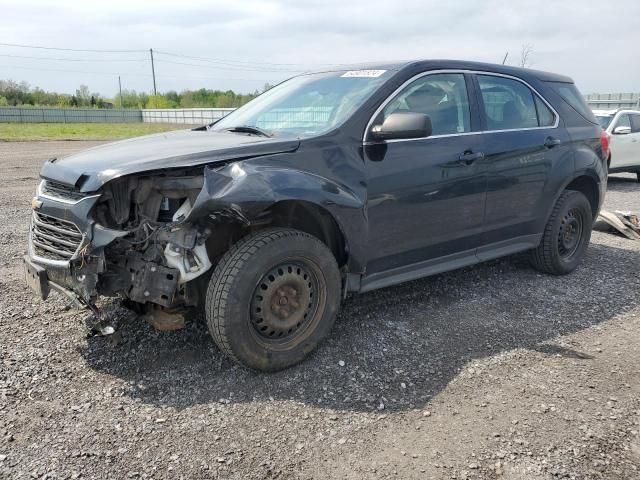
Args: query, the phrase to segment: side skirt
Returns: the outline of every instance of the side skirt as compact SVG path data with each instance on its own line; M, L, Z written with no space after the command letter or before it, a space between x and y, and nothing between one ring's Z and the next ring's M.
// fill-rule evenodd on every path
M445 256L369 275L362 276L359 285L359 292L363 293L369 291L394 285L421 278L461 268L538 247L543 234L536 234L518 237L508 240L484 246L479 248ZM346 285L357 291L357 282L352 280Z

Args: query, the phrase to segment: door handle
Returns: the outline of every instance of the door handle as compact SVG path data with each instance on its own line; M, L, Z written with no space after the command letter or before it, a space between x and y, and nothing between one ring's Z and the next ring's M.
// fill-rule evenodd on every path
M457 163L458 165L469 166L473 164L476 161L484 158L484 153L480 152L465 151L464 153L459 156Z
M544 144L545 147L550 149L561 144L561 140L550 136L545 139Z

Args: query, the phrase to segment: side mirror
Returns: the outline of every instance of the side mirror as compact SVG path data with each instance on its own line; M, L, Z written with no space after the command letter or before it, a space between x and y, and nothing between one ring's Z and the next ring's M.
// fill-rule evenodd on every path
M631 128L628 126L619 126L615 128L614 127L613 134L619 135L623 135L631 133Z
M386 118L382 125L377 125L372 128L371 132L371 136L376 140L408 139L429 137L432 133L432 125L430 117L425 114L410 112L404 113L393 113Z

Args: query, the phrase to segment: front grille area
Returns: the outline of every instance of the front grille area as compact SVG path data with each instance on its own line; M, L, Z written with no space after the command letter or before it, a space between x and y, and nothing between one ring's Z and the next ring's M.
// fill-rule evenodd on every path
M82 241L82 234L76 225L70 222L45 215L40 213L34 212L32 219L31 234L31 240L34 254L42 258L58 261L68 261L72 257L79 247Z
M77 201L87 196L85 193L81 192L75 187L56 182L49 180L45 180L42 185L41 190L42 194L52 197L70 201Z

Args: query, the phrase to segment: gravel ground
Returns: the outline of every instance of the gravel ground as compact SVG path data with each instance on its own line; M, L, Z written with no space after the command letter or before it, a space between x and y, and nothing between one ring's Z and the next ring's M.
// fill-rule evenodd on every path
M193 322L180 332L160 332L112 307L119 318L117 336L87 338L83 320L87 314L69 309L58 295L47 302L36 301L23 284L20 263L28 227L29 204L43 159L89 147L89 142L39 142L30 143L0 143L0 473L0 478L215 478L225 479L304 478L555 479L640 479L640 244L614 235L595 232L584 264L574 274L560 278L537 274L520 255L346 299L331 337L303 365L269 376L247 371L225 360L199 324ZM640 210L640 187L629 174L610 178L607 208Z

